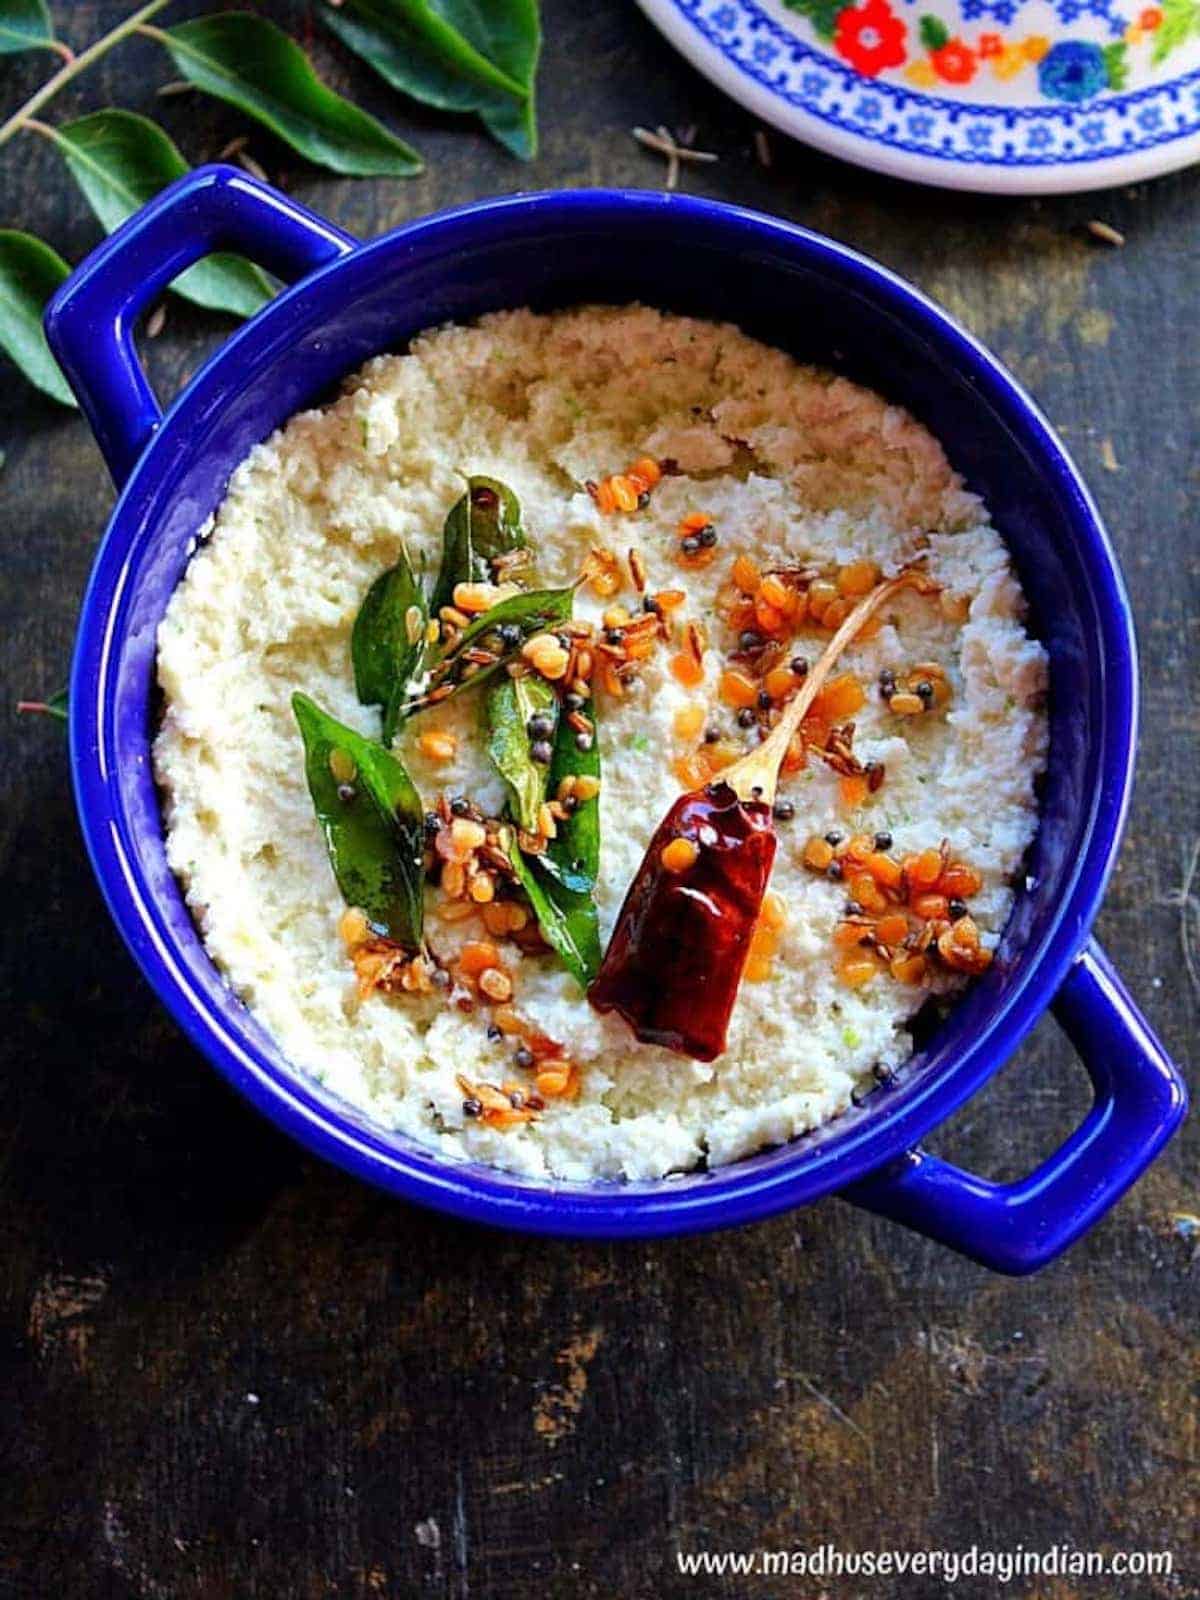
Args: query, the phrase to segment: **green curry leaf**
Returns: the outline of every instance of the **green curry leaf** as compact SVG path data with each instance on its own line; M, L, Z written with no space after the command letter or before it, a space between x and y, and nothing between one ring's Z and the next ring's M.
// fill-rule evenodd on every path
M424 816L420 796L400 761L391 752L337 721L299 691L291 702L304 741L307 782L336 881L348 905L362 908L376 932L410 949L419 948L423 932Z
M447 699L465 689L478 687L494 679L497 673L520 653L520 641L510 647L501 643L499 629L515 624L521 641L568 618L572 610L574 588L560 590L530 590L511 596L477 617L462 633L447 652L433 663L429 680L419 694L410 697L401 708L401 720ZM488 664L470 661L467 656L474 645L487 646L494 635L496 643L495 659ZM439 695L438 691L448 687L451 693Z
M451 17L465 8L451 0L436 7L427 0L346 0L324 19L332 31L398 89L440 109L454 111L473 109L480 90L496 91L518 101L526 98L527 88L475 47ZM493 6L498 15L507 8L502 3Z
M28 50L57 48L49 10L44 0L0 0L0 55L14 54Z
M521 827L530 831L536 830L539 809L546 798L549 767L534 760L528 725L533 715L544 715L553 723L558 715L558 699L550 683L535 672L516 678L505 677L491 688L484 700L489 733L488 754L508 788L512 813Z
M168 184L190 170L172 140L152 121L130 112L108 108L53 128L52 136L71 173L106 232L110 233ZM272 298L272 285L259 268L237 255L215 254L189 268L171 286L175 292L201 306L244 317L252 315Z
M0 346L32 384L63 406L75 406L73 395L49 348L42 328L42 313L47 300L69 274L69 267L49 245L32 235L15 230L0 230Z
M436 617L441 608L453 604L453 591L459 583L493 581L492 561L526 546L526 537L521 526L519 501L511 489L497 479L481 476L468 478L468 488L448 513L444 526L441 569L431 602L431 612Z
M579 805L558 828L557 834L538 861L546 872L571 892L586 894L594 889L598 877L600 848L599 795ZM547 786L550 794L556 794L564 777L590 776L600 780L601 764L595 701L588 703L588 714L594 729L590 744L585 750L579 747L576 732L564 716L558 724Z
M168 30L147 29L166 48L180 74L202 91L227 102L256 119L306 159L329 170L349 176L409 177L423 170L419 155L378 121L320 81L305 53L288 35L265 18L241 11L188 20Z
M588 987L599 969L601 958L597 911L590 894L574 892L544 872L541 857L524 855L514 840L510 854L517 879L525 890L536 915L543 935L584 989Z
M383 742L390 746L394 738L404 696L424 654L427 605L406 553L402 553L400 560L372 583L359 611L352 633L351 649L356 691L361 704L379 704L383 709Z
M477 114L501 144L521 159L530 159L536 151L534 81L540 48L537 0L349 0L341 5L323 10L325 24L393 88L445 111Z
M560 589L526 590L508 597L475 618L463 632L454 647L453 654L458 655L463 648L483 639L504 626L515 624L526 638L541 630L549 629L571 617L575 590L571 586Z

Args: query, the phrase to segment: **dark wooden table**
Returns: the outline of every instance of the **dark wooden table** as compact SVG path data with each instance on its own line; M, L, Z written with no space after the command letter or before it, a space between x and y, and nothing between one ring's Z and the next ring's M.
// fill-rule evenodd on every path
M398 1204L309 1159L230 1094L164 1016L109 926L76 832L62 740L55 726L14 720L15 698L54 689L65 674L78 598L112 495L85 426L37 397L6 369L0 408L6 802L3 809L5 1030L0 1139L0 1594L32 1600L445 1596L872 1596L921 1600L947 1592L936 1579L681 1578L675 1552L813 1546L1171 1548L1177 1575L1150 1583L1051 1579L1007 1589L1051 1599L1200 1595L1197 1358L1197 1133L1193 1124L1125 1202L1064 1260L1031 1281L1006 1281L836 1201L731 1235L623 1247L541 1242L477 1231ZM429 158L427 175L411 183L334 181L305 167L231 111L192 98L154 100L163 70L152 45L131 42L56 103L54 117L114 102L158 116L197 162L237 135L284 186L364 236L449 203L526 186L661 183L664 169L630 140L634 123L688 125L721 162L685 173L688 188L790 216L871 253L930 292L990 343L1037 395L1089 476L1122 552L1142 639L1145 727L1133 824L1099 930L1155 1026L1183 1062L1195 1043L1198 998L1183 967L1181 885L1198 838L1200 594L1194 525L1200 446L1200 173L1088 198L1010 202L916 189L852 170L773 135L769 170L755 158L754 123L675 57L628 0L549 0L541 88L542 156L523 169L466 126L400 105L318 35L316 50L332 80L407 129ZM1082 1115L1087 1080L1051 1023L933 1145L990 1176L1027 1172ZM77 261L98 235L52 152L31 136L0 154L6 223L33 228ZM178 385L228 329L175 300L151 358L164 392ZM128 6L62 5L75 43L94 37ZM45 64L26 57L3 64L4 105L30 92ZM1088 237L1093 216L1127 234L1119 250Z

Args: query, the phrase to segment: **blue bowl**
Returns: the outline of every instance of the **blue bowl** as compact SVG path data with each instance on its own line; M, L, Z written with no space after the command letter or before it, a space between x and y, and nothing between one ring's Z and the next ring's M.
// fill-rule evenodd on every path
M155 198L79 267L48 308L46 330L122 489L84 599L71 684L71 760L83 832L112 915L147 977L185 1032L227 1078L278 1125L323 1156L398 1195L483 1223L579 1237L651 1236L740 1224L835 1192L916 1228L1003 1272L1029 1272L1054 1257L1102 1215L1153 1159L1185 1113L1181 1079L1089 934L1120 840L1131 783L1136 724L1136 661L1129 605L1111 546L1080 477L1038 409L988 353L925 298L879 266L828 240L764 215L671 194L587 191L504 197L428 217L364 245L235 168L200 168ZM506 307L547 308L592 300L650 305L737 323L752 335L874 387L925 422L990 509L1010 546L1052 662L1052 741L1041 823L1029 870L994 964L894 1084L817 1133L727 1167L651 1183L548 1184L450 1160L378 1127L295 1071L223 982L207 956L166 861L151 762L155 629L185 567L194 531L220 501L231 472L255 444L375 353L401 348L420 329ZM920 1151L918 1143L994 1074L1048 1006L1056 1011L1094 1083L1095 1103L1077 1130L1026 1180L995 1185ZM162 416L134 353L135 319L185 266L216 249L238 249L294 284L230 339Z

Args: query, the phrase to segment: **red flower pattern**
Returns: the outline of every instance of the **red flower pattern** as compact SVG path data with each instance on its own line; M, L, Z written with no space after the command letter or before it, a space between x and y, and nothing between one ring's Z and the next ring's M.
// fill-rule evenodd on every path
M1004 41L1001 35L996 33L982 33L978 41L978 53L981 58L999 57L1003 52L1004 48Z
M883 70L903 65L906 59L907 25L893 11L887 0L866 0L862 5L848 7L839 12L835 20L834 45L839 55L866 77L876 77Z
M976 55L959 39L951 39L948 43L930 53L930 60L938 76L948 83L963 84L970 82L976 71Z

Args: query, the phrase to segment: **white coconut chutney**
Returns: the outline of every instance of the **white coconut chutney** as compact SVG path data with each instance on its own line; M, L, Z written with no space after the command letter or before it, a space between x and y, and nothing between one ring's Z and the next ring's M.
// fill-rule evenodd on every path
M294 1065L378 1121L442 1151L536 1176L648 1179L785 1141L838 1114L878 1065L897 1067L912 1049L905 1023L927 993L882 973L859 989L840 981L831 942L845 905L846 887L803 866L805 842L828 831L890 833L896 857L947 844L983 881L969 908L986 947L994 946L1011 907L1011 883L1036 827L1035 783L1047 750L1045 651L1025 632L1023 599L1002 540L925 428L880 397L723 327L636 307L538 315L518 310L423 334L405 354L373 359L326 409L298 414L238 467L160 626L158 669L166 707L154 754L164 802L168 854L214 962ZM577 1098L550 1102L537 1120L504 1130L465 1115L457 1074L497 1083L512 1077L512 1040L489 1041L487 1008L465 1014L437 995L359 995L338 926L344 910L305 784L302 744L289 701L299 688L351 727L377 738L380 712L356 701L348 640L366 588L402 551L436 573L445 514L463 491L463 474L491 474L515 490L544 584L569 584L593 546L641 552L651 590L681 589L707 636L702 686L680 684L665 646L602 712L600 925L606 939L653 828L678 795L679 711L698 704L724 740L749 738L717 690L732 642L717 607L735 553L750 552L759 566L833 568L868 560L887 575L921 552L945 599L900 595L874 638L854 645L839 665L868 687L853 735L857 758L884 763L887 782L848 818L835 772L815 758L781 784L796 818L783 823L772 884L788 914L767 978L742 984L725 1053L710 1065L638 1043L617 1016L599 1017L552 955L514 961L520 1011L562 1045L580 1071ZM505 800L479 734L479 696L467 692L411 721L396 744L427 806L442 792L468 795L494 816ZM951 698L927 717L898 717L875 689L879 673L928 659L943 665ZM605 516L585 486L646 455L669 465L644 510ZM710 565L681 566L679 523L702 510L720 537ZM444 924L430 886L426 932L441 953L483 936L475 920ZM417 742L431 728L456 735L452 760L429 761ZM596 618L610 604L581 589L575 615ZM792 648L816 658L823 639L801 628Z

